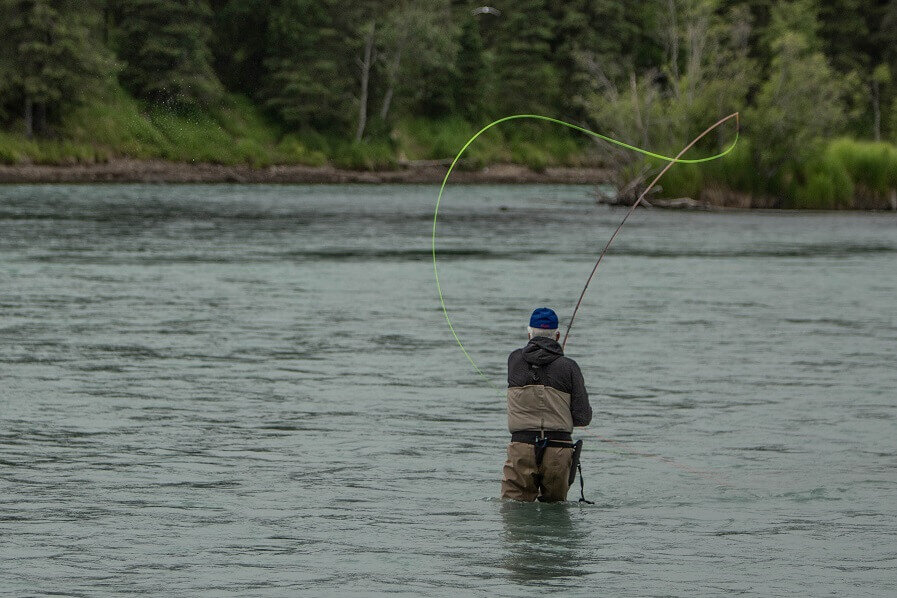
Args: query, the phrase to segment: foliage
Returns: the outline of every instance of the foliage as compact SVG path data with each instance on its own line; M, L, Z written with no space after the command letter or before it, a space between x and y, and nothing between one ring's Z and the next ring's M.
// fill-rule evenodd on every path
M852 181L872 192L885 193L892 189L897 189L897 147L888 143L862 142L847 138L841 138L830 142L826 152L826 157L841 164Z
M461 116L472 121L477 121L482 118L485 108L485 97L488 74L488 69L485 60L483 43L479 29L479 23L472 18L466 18L462 25L459 40L459 46L456 58L455 69L457 76L454 87L454 105Z
M762 85L757 96L755 106L747 112L746 118L753 136L764 141L756 156L756 166L767 180L773 181L785 164L799 160L812 153L818 138L840 132L844 124L843 86L831 71L820 52L810 53L801 37L795 33L787 33L774 44L775 57L772 62L770 76Z
M519 0L512 3L503 3L504 11L498 26L498 40L494 65L495 86L492 101L500 113L506 114L523 113L546 114L551 112L557 101L560 78L552 59L551 46L554 22L549 10L547 0Z
M0 92L5 106L19 103L22 109L26 135L47 133L49 123L58 121L65 111L75 106L88 95L88 91L114 68L111 56L96 35L97 18L96 5L71 1L25 0L0 0Z
M428 115L446 115L455 107L455 88L459 85L452 65L458 50L456 41L457 33L452 21L447 0L433 0L425 3L409 0L403 0L392 4L382 17L383 22L377 37L378 73L383 96L379 103L378 117L385 122L391 114L390 108L394 104L405 111L412 110ZM476 72L477 64L464 65L474 70L462 75L475 78L483 74ZM470 54L478 50L469 48L467 59L475 61L477 57ZM429 85L420 85L420 81L430 81Z
M794 207L848 207L871 197L878 206L896 190L895 146L867 141L897 137L897 0L654 0L630 4L605 0L495 0L495 10L482 11L474 0L360 0L350 3L333 0L0 0L0 161L8 163L89 163L120 156L263 166L277 163L330 164L357 169L393 168L404 161L449 159L486 121L512 113L535 112L573 121L656 152L674 154L709 122L737 110L743 114L741 145L722 161L672 168L663 182L663 194L702 197L729 190ZM475 168L498 162L517 162L535 168L601 162L614 183L635 193L661 165L552 125L519 122L489 130L471 146L460 168ZM694 155L713 153L732 141L727 127L695 147Z
M210 4L213 13L211 46L214 69L222 83L228 90L252 97L257 97L263 84L264 68L268 40L271 36L268 27L272 3L265 0L212 0Z
M341 140L334 144L331 154L331 159L335 166L355 170L380 170L393 168L396 164L395 154L392 148L387 142L381 141L366 141L368 140L345 142Z
M174 107L210 106L220 98L221 86L211 66L211 52L209 47L211 11L206 0L114 0L114 12L117 23L113 38L113 45L124 65L121 75L122 83L142 99Z
M346 33L344 24L340 20L337 1L283 0L270 9L268 25L269 36L264 61L265 77L261 92L266 106L287 125L298 128L309 127L336 130L347 128L351 118L353 78L349 75L352 59L346 48Z
M828 154L810 158L802 167L799 179L792 182L787 207L807 209L831 209L849 207L854 190L853 182L842 163Z
M707 115L722 116L740 109L744 105L749 89L755 81L751 76L752 61L747 54L747 35L750 28L749 17L743 10L736 9L725 19L715 13L715 3L703 0L692 0L678 4L676 18L667 19L665 36L677 38L675 44L686 58L638 76L634 70L629 70L627 82L615 81L597 64L594 73L602 83L588 101L589 114L597 129L629 143L671 155L676 153L707 124ZM600 141L599 148L613 168L623 174L615 182L618 187L629 186L629 173L636 173L647 182L647 171L643 157ZM731 129L697 146L699 152L712 153L731 141ZM684 30L672 25L684 19L689 24ZM689 176L689 168L678 174L682 182ZM682 189L692 189L694 184L682 184ZM635 195L640 194L638 186L630 188Z

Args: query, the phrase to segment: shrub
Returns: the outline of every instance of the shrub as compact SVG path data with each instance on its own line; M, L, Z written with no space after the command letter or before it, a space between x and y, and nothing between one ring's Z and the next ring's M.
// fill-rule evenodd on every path
M861 185L871 191L884 193L897 184L897 147L886 143L866 142L843 138L830 143L826 153L828 157L842 163L854 183Z
M393 168L397 165L393 149L387 142L379 141L363 141L339 145L335 148L331 157L334 164L338 167L355 170L373 170Z
M309 149L296 134L291 134L284 137L276 147L278 156L283 162L304 164L312 166L322 166L326 161L326 157L323 151Z
M800 182L793 184L791 195L790 207L802 209L830 209L851 207L855 185L843 163L829 155L824 155L806 163L802 173L800 173Z

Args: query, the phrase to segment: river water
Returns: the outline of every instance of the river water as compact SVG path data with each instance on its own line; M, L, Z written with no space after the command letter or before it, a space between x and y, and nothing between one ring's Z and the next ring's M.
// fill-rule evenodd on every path
M136 186L4 186L0 192L0 595L11 596L145 594L163 596L518 596L557 592L567 596L897 596L897 219L893 214L752 212L692 213L640 209L627 223L587 295L566 350L583 368L596 415L591 426L574 434L583 439L587 505L575 501L553 505L506 503L497 498L507 436L503 396L477 375L452 338L439 307L430 255L434 186ZM439 274L456 331L492 385L501 388L507 353L525 342L524 326L533 307L552 305L566 321L592 264L624 212L595 204L582 186L450 186L439 212Z

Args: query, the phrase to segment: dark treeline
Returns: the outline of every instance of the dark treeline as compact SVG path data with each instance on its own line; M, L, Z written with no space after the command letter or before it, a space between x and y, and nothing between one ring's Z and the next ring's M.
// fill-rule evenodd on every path
M246 151L240 157L269 146L267 161L313 161L351 154L370 167L366 154L383 154L385 166L400 158L446 158L476 126L511 113L537 113L571 121L650 149L672 152L717 118L738 109L742 114L744 141L728 160L707 168L679 168L667 188L694 196L729 189L757 197L788 197L791 205L848 206L858 195L884 202L895 185L897 122L897 0L755 0L649 0L645 2L497 0L484 7L481 1L189 0L0 0L0 117L7 145L23 138L42 148L42 140L89 142L115 153L186 159L204 140L185 140L182 123L213 123ZM508 159L536 166L577 162L594 153L613 169L619 189L634 189L655 165L606 147L594 148L567 133L529 124L472 154L473 162ZM6 162L29 160L39 149L24 153L0 149ZM91 138L90 116L107 123L101 138ZM732 139L728 129L701 150L717 149ZM198 150L194 159L216 159L215 152ZM130 121L109 114L132 109ZM498 150L499 141L513 147L510 154ZM237 131L232 122L249 119Z

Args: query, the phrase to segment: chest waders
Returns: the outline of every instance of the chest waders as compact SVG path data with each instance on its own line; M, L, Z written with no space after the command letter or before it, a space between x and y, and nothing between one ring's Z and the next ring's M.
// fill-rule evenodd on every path
M573 451L572 461L568 479L568 486L572 486L576 478L577 469L579 472L581 496L578 502L583 502L587 504L593 504L595 503L584 498L584 482L581 467L580 459L583 443L582 439L577 440L573 445L569 442L554 440L546 436L544 430L541 430L538 437L524 441L533 443L536 468L540 468L543 460L546 448L550 447L563 448L571 448ZM542 368L534 364L531 364L531 372L534 382L538 384L543 384L542 379Z
M573 443L553 440L543 435L532 442L534 448L536 468L541 467L546 448L551 447L573 449L573 454L572 461L568 479L568 486L572 486L576 478L577 469L579 473L581 497L578 502L583 502L589 504L595 503L584 498L584 482L581 469L580 457L582 449L583 443L581 439Z

